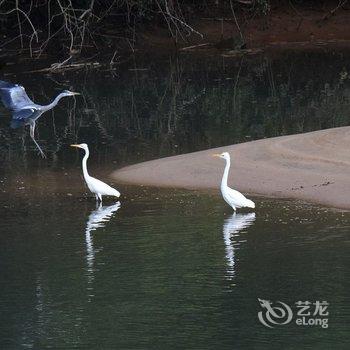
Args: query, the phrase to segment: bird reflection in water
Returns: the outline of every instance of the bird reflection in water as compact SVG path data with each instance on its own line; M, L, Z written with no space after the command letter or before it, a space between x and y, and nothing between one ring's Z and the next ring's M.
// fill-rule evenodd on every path
M223 235L225 246L226 251L227 277L229 280L233 280L235 273L235 265L236 261L235 254L235 246L239 246L242 242L239 238L239 233L244 229L250 226L254 223L255 219L255 213L238 214L234 213L224 221L223 230Z
M94 278L94 266L95 254L96 250L94 248L92 233L92 231L105 227L106 223L111 219L113 215L121 206L120 201L114 204L109 206L104 206L100 203L96 209L92 211L88 218L85 231L86 255L87 268L88 280L89 285L91 284ZM88 288L91 289L91 287Z

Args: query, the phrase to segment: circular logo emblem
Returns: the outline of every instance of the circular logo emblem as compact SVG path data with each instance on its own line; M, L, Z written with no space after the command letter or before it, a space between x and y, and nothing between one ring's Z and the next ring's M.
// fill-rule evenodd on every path
M265 310L258 313L259 321L266 327L272 328L276 325L284 325L290 323L293 317L293 313L290 307L286 304L280 301L277 302L278 306L273 306L271 301L266 300L258 299L262 308Z

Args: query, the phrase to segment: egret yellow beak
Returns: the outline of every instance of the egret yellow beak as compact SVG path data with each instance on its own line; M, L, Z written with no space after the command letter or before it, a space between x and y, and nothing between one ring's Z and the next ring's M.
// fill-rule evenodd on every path
M72 92L71 91L72 95L81 95L81 93L76 92Z
M213 154L212 157L220 157L220 154Z
M74 147L80 148L80 146L76 144L72 144L69 146Z

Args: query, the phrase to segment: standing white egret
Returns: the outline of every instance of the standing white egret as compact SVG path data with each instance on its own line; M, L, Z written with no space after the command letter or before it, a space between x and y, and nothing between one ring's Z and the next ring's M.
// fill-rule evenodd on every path
M226 164L224 172L221 183L221 192L224 199L233 209L235 212L237 208L249 207L247 208L255 208L255 203L247 198L239 192L231 188L227 184L228 176L230 168L230 156L228 152L224 152L220 154L215 154L212 156L222 158L226 160Z
M90 191L95 194L96 200L102 202L102 197L103 195L119 197L120 195L119 191L118 191L105 183L89 175L87 169L87 160L89 156L89 149L86 143L80 144L73 144L69 146L84 149L85 153L82 162L83 173L85 181Z

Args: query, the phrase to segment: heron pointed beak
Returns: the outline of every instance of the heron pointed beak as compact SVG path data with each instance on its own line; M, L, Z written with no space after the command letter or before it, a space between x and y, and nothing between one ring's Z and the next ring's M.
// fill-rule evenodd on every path
M213 154L212 157L220 157L220 154Z
M80 146L76 144L72 144L69 146L73 147L80 148Z
M75 92L71 92L72 95L81 95L81 93Z

